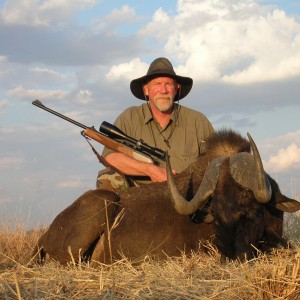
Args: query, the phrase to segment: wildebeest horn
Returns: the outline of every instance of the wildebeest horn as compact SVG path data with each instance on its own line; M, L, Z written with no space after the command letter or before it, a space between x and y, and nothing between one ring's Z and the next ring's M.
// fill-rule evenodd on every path
M253 153L253 156L243 152L242 153L238 153L230 158L230 172L235 181L241 185L244 189L249 189L253 192L255 197L259 203L266 203L270 200L272 191L270 183L264 170L260 155L256 146L252 138L249 133L247 133L250 143L251 148Z
M225 157L219 157L213 160L208 166L206 170L202 181L196 193L191 201L187 201L179 192L176 186L175 182L170 165L169 158L167 157L166 165L167 173L167 179L170 195L175 208L178 213L184 215L188 215L194 213L195 211L203 206L213 192L215 188L218 179L219 173L219 166L224 162Z

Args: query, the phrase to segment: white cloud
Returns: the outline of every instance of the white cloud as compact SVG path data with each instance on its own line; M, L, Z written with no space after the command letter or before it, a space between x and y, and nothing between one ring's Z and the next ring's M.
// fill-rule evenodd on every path
M60 73L54 70L46 68L35 67L28 70L32 72L33 73L35 73L39 75L40 76L44 76L57 78L61 80L64 80L68 78L69 77L65 74Z
M134 9L128 5L124 5L120 8L116 8L111 11L111 13L103 17L99 18L95 18L91 23L91 30L95 33L103 32L108 33L112 33L119 26L122 28L123 25L131 24L137 22L140 18L136 13Z
M270 171L271 172L275 172L279 173L289 171L287 170L299 169L300 167L300 147L298 147L295 143L291 143L287 148L281 148L276 155L272 156L264 163L265 169Z
M196 80L218 80L230 83L241 84L279 80L300 75L300 24L293 18L286 15L284 11L270 7L259 5L255 0L205 0L201 1L195 0L179 0L178 5L178 14L174 17L169 16L161 9L157 10L151 23L147 25L141 33L166 39L165 51L185 64L177 68L181 74L188 74Z
M79 178L75 178L73 179L59 182L56 186L58 186L56 187L60 189L69 188L73 188L84 187L85 185Z
M139 35L142 37L146 35L151 36L155 36L155 38L160 39L158 40L169 37L170 41L171 40L175 37L172 36L177 32L174 29L171 17L161 8L159 8L155 13L152 18L152 21L148 24L142 29L140 30Z
M47 0L43 1L33 0L7 0L4 4L1 12L0 13L2 18L6 23L13 24L22 24L32 26L48 26L53 25L55 26L63 23L68 18L73 15L76 11L83 10L91 7L97 3L97 0Z
M148 64L144 63L139 59L133 59L128 63L124 63L117 65L111 67L110 71L106 74L106 78L111 81L122 79L132 80L134 78L145 75L149 66Z
M107 23L111 24L112 23L129 22L133 22L136 17L137 17L134 9L128 6L129 5L125 5L120 8L122 9L113 9L110 15L106 16L103 21L103 23L107 24Z
M9 90L8 90L6 94L11 97L13 97L17 99L33 99L31 100L38 99L42 99L46 98L47 99L62 100L66 99L69 94L69 93L63 90L56 90L30 89L26 89L21 86L19 86L13 89Z
M266 171L276 173L282 173L295 170L300 170L300 130L290 132L284 135L273 138L267 140L261 145L260 149L260 153L267 152L262 156L267 157L264 161L264 166Z
M22 166L24 162L24 159L22 158L6 156L7 157L0 157L0 170L10 169L14 168L18 168Z
M76 97L76 101L81 104L85 104L84 105L92 103L94 100L92 92L88 90L80 90L77 95Z
M263 149L264 149L269 152L274 152L274 149L282 148L286 148L289 145L293 143L300 145L300 130L295 130L297 131L292 131L280 136L275 136L277 137L267 139L262 145Z

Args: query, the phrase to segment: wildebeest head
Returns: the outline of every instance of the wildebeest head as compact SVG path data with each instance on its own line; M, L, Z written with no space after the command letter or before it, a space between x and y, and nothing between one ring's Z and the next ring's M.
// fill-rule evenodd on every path
M224 156L219 156L210 161L207 166L201 183L197 191L192 199L188 202L178 191L172 174L170 164L167 160L168 185L171 198L178 213L186 215L189 215L204 207L210 201L209 209L216 227L216 244L222 255L222 261L226 257L233 259L253 256L253 249L258 246L267 230L273 231L266 226L265 220L267 212L266 206L273 206L275 210L287 211L291 212L300 209L300 204L295 200L286 198L284 202L280 200L283 196L280 192L277 184L265 173L261 159L257 148L251 136L248 133L252 155L249 151L234 153ZM282 215L279 214L279 220L278 224L282 224ZM225 138L227 133L223 132ZM278 237L282 235L278 233Z

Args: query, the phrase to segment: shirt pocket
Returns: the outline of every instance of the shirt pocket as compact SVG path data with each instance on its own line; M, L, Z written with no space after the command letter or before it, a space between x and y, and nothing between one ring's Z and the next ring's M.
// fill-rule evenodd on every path
M199 150L198 145L192 145L194 146L188 148L182 149L174 149L169 153L171 158L170 160L172 168L175 169L178 174L182 171L192 163L199 157Z

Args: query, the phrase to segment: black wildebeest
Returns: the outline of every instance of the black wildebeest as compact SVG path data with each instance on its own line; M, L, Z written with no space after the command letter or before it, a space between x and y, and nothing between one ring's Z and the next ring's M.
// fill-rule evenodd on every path
M265 251L278 244L287 245L282 235L283 223L283 212L293 212L300 209L300 203L283 195L275 181L265 173L259 154L250 136L250 143L240 135L230 130L222 130L207 141L207 153L174 178L170 174L170 167L167 162L168 182L151 184L117 193L101 190L92 190L85 193L56 217L48 229L39 240L34 254L39 255L39 259L45 259L46 255L64 264L80 257L92 261L108 263L125 256L132 260L142 259L147 255L162 259L168 256L177 256L184 252L197 251L202 241L213 241L221 252L221 259L241 259L252 256L255 248Z

